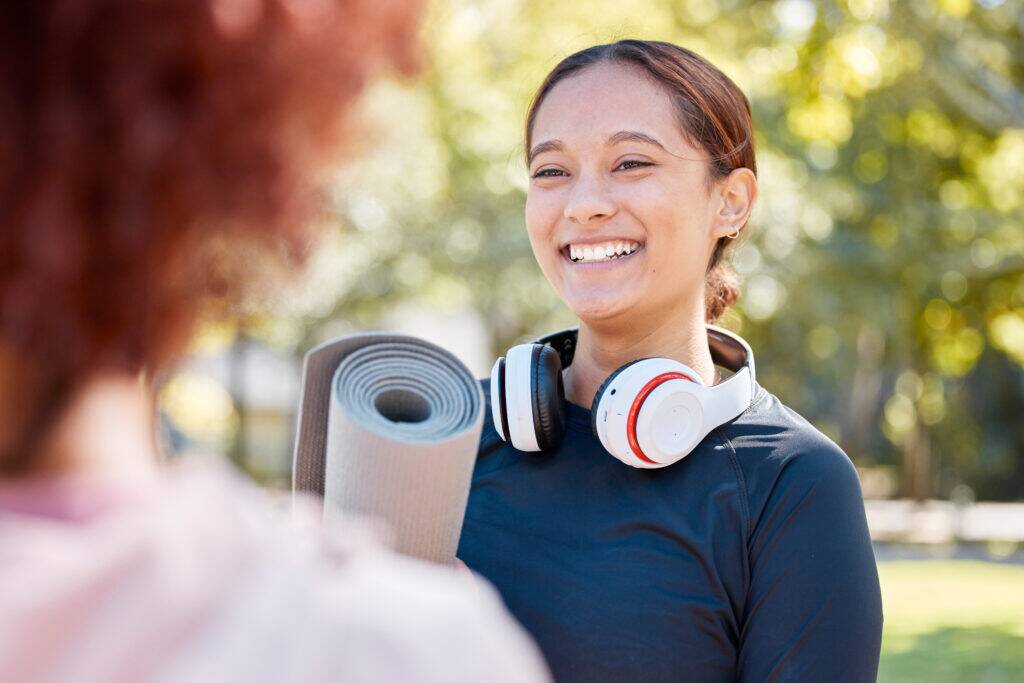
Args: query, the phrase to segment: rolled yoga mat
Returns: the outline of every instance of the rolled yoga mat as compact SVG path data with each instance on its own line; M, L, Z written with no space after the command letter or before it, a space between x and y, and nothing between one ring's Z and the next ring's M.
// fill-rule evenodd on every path
M484 399L481 388L467 368L452 353L423 340L408 336L374 333L347 337L320 345L305 355L293 473L293 491L323 494L325 517L350 512L384 519L393 531L396 549L404 554L444 564L454 563L483 421Z

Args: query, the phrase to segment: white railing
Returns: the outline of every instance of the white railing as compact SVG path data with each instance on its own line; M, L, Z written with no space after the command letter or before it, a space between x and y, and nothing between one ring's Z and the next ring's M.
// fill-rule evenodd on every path
M990 503L956 504L948 501L932 500L920 502L908 500L866 500L865 504L870 532L873 540L915 543L990 542L1024 542L1024 503Z

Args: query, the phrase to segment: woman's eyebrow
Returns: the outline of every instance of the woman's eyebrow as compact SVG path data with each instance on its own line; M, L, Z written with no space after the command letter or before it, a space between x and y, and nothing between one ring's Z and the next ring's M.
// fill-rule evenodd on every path
M663 150L667 151L663 145L655 138L649 135L636 131L619 131L608 138L608 144L611 145L628 141L646 143L657 147Z
M554 139L539 143L530 150L528 156L528 163L532 161L538 154L555 151L562 151L564 147L561 141L557 139Z
M663 150L667 151L662 143L655 138L639 131L619 131L608 138L607 144L611 145L626 141L638 142L653 145ZM528 157L528 163L531 163L536 156L542 153L564 151L564 146L561 140L553 139L536 144L529 152Z

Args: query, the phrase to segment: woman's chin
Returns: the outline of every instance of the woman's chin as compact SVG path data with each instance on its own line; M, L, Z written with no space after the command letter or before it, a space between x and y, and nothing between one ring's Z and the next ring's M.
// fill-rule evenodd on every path
M595 296L566 298L567 305L582 322L604 322L624 317L636 312L636 307L631 297L614 296L609 295L605 296Z

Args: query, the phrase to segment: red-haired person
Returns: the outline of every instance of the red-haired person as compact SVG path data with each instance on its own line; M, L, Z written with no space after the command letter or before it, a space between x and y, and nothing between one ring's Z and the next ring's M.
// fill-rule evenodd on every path
M375 70L391 67L410 73L415 67L419 2L377 0L11 0L0 17L0 409L0 681L416 681L545 680L546 671L534 647L504 611L492 590L446 570L397 557L358 530L297 530L254 488L237 476L201 465L171 472L162 466L154 442L154 408L150 379L181 353L199 317L229 312L267 262L300 262L319 175L343 150L346 114Z
M856 470L842 450L756 382L753 352L742 338L711 325L737 297L736 281L726 264L734 237L741 235L758 195L750 104L734 83L703 57L669 43L626 40L583 50L560 62L541 84L527 117L526 144L529 177L525 222L536 261L555 290L580 321L578 331L552 335L538 344L518 345L498 360L487 388L493 416L482 438L458 557L495 584L512 612L534 634L558 681L875 681L883 620L878 579Z

